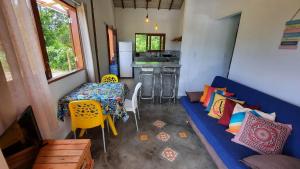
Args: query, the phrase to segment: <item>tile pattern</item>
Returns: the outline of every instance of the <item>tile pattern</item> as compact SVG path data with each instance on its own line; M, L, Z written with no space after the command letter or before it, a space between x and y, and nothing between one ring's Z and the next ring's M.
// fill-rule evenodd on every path
M140 133L139 136L138 136L140 141L144 142L149 140L149 135L145 133Z
M163 128L166 124L166 123L160 120L156 120L153 124L155 127L159 128Z
M171 162L174 162L172 161L176 160L178 153L174 150L168 147L167 147L162 151L161 155L163 158Z
M170 138L170 135L168 133L164 132L160 132L156 137L157 139L163 142L167 142Z
M186 131L179 131L178 134L179 137L184 139L188 138L188 135Z

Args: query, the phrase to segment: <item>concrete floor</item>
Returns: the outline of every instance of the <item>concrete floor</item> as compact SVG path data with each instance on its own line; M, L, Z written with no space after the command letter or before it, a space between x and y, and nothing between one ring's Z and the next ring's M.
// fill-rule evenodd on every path
M97 128L88 130L88 134L83 137L92 139L92 154L95 161L95 169L178 169L214 169L216 167L200 140L186 121L187 120L185 111L180 104L171 104L167 103L160 105L161 104L140 103L140 108L141 118L138 122L141 131L137 133L136 129L133 114L130 112L130 119L125 123L121 120L116 122L117 128L119 135L114 137L111 132L106 134L107 152L106 155L103 150L103 146L101 129ZM169 161L160 156L165 147L170 147L178 153L177 158L172 162ZM156 136L161 130L169 134L170 138L167 142L163 142L157 139ZM152 125L152 123L157 120L165 121L166 125L160 129ZM148 141L141 141L138 137L140 133L145 133L150 136ZM179 131L186 131L188 138L181 138L177 135ZM129 79L126 82L131 90L134 84Z

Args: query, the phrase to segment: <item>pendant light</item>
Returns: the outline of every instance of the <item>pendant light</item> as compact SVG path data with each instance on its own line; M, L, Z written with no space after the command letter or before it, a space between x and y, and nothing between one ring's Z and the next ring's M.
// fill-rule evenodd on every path
M149 19L148 10L147 8L147 14L145 20L146 23L149 23Z
M156 25L155 23L154 30L157 31L158 31L158 27L159 28L157 23Z

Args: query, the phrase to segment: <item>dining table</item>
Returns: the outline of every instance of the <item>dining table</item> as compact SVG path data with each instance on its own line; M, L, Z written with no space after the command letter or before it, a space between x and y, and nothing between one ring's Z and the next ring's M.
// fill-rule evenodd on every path
M128 90L127 86L123 83L84 83L67 94L58 100L58 107L57 118L63 122L65 117L70 115L68 105L71 101L80 100L94 100L100 102L103 110L103 114L109 114L118 119L120 118L124 121L127 121L129 117L125 109L124 108L124 104L125 96Z

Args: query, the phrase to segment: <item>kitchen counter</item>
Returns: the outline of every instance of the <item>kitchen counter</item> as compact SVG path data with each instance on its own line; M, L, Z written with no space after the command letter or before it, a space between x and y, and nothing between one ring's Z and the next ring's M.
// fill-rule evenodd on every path
M147 68L151 67L155 68L168 67L180 68L182 66L178 63L174 62L147 62L135 61L137 62L133 62L132 67L136 68L140 68L147 67Z

